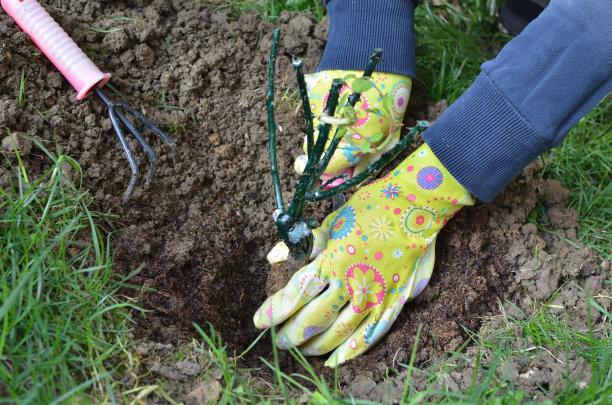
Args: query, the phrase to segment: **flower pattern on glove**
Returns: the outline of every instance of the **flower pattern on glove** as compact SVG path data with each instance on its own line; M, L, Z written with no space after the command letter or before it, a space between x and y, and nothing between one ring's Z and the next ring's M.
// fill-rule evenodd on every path
M347 237L351 232L355 224L355 213L353 208L349 204L342 209L334 220L331 225L330 239L335 240L343 239Z
M423 167L418 173L417 176L417 182L420 187L426 190L433 190L437 188L441 185L443 180L443 176L440 170L433 166Z
M360 313L380 304L383 300L386 286L385 281L381 274L372 266L362 263L357 263L350 266L346 273L346 278L349 294L352 298L353 312Z
M389 199L393 200L400 195L404 191L401 191L401 187L396 184L388 184L390 185L384 187L381 191L381 197L386 197L384 198Z
M402 219L402 230L409 236L418 236L424 234L431 226L435 219L440 214L431 208L421 207L413 207L405 213Z

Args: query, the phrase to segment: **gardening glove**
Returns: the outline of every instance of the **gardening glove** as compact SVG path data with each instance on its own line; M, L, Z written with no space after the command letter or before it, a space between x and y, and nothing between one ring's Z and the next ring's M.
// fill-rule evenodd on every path
M408 104L412 83L411 78L396 74L374 72L370 81L376 85L361 94L361 100L355 107L356 124L347 127L347 132L330 161L321 180L325 181L332 177L345 173L351 177L360 173L369 163L378 159L380 155L394 146L399 140L403 118ZM350 95L353 91L350 85L356 78L360 78L364 72L339 70L323 71L305 76L312 112L314 114L315 140L318 133L317 127L319 123L318 117L320 117L325 107L333 78L344 78L348 85L341 88L340 99L345 94ZM298 174L302 174L306 165L307 155L302 155L295 160L294 168ZM385 113L383 107L383 95L388 95L392 97L392 105L389 113ZM327 187L332 187L344 181L339 179ZM303 149L306 153L307 148L305 140ZM335 134L335 126L330 133ZM340 107L337 116L343 111Z
M328 216L321 227L316 230L320 251L313 261L295 273L287 285L264 302L254 316L254 323L259 329L281 324L276 343L281 348L297 347L306 355L319 355L334 351L325 364L333 367L368 350L388 331L405 303L419 295L428 282L433 268L435 239L439 231L461 207L475 203L473 197L446 170L425 143L388 175L358 190L342 208Z

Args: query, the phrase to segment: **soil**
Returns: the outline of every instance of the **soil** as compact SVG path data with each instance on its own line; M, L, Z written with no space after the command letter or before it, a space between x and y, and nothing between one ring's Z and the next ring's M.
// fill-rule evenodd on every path
M314 70L324 48L328 30L326 20L318 24L308 15L284 12L276 25L259 21L255 14L239 14L203 2L130 0L107 2L81 0L59 3L47 0L40 2L101 69L114 75L110 83L127 98L127 102L168 132L179 146L179 161L174 163L168 147L145 131L160 160L151 186L145 191L140 180L132 199L123 207L120 201L130 178L130 169L101 102L91 97L81 102L65 79L6 14L0 14L0 126L16 134L27 134L54 150L57 144L63 153L75 157L83 168L83 185L95 196L101 210L118 214L121 230L113 243L117 272L126 276L143 266L130 283L149 288L144 291L124 291L150 312L136 315L136 338L175 346L198 337L194 323L206 329L210 321L232 351L242 352L258 335L251 316L266 297L265 286L271 268L264 257L278 239L272 216L274 204L268 161L265 101L268 56L273 28L281 25L282 37L277 64L277 119L283 130L278 139L278 155L285 200L290 198L294 183L293 158L301 151L302 121L292 99L280 96L297 88L290 63L293 57L303 57L306 72ZM424 324L416 360L420 365L442 352L458 349L468 337L466 330L478 331L484 320L500 313L499 301L511 300L528 309L535 301L548 299L571 276L589 280L593 294L602 289L605 276L594 253L586 249L578 250L553 235L540 233L525 221L538 200L546 200L551 227L570 240L576 240L577 215L566 207L568 192L556 183L539 181L536 166L530 166L491 204L479 203L458 213L438 237L434 276L423 294L407 306L388 334L374 349L340 368L340 384L357 397L384 400L388 392L381 383L388 368L408 361L419 324ZM405 123L408 127L418 119L435 120L446 105L427 103L425 91L416 85ZM29 172L41 173L49 164L40 151L23 137L18 146ZM244 361L246 366L260 365L259 356L271 358L271 343L264 338ZM566 284L564 292L554 298L561 305L586 308L578 293ZM309 215L321 220L331 209L330 201L309 207ZM300 371L296 361L282 351L279 362L285 371ZM143 174L149 168L145 154L131 141ZM333 373L322 366L325 358L312 358L313 367L331 380ZM18 102L22 67L26 75L24 108ZM1 143L10 159L14 159L11 143ZM5 184L8 170L1 167L0 183Z

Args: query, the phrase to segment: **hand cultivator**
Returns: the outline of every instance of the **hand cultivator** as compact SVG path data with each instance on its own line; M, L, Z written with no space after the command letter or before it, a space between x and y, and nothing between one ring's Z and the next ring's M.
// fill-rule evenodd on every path
M307 201L319 201L336 196L360 184L377 173L400 152L408 146L415 136L427 128L428 123L420 120L411 132L390 149L381 155L379 159L370 163L362 172L351 178L345 174L331 178L317 188L317 182L326 169L337 148L347 131L346 127L351 120L346 117L334 118L339 103L344 112L350 112L360 100L361 90L372 87L370 78L377 64L381 62L382 49L376 49L372 55L358 86L354 85L353 89L359 89L346 98L339 99L340 90L343 85L343 78L333 80L326 106L319 120L318 137L314 140L313 117L300 59L293 62L302 100L303 110L306 125L307 161L303 173L297 181L295 195L286 211L283 201L277 164L275 140L277 127L274 114L274 81L276 57L280 30L275 29L270 54L268 74L269 78L267 101L269 136L269 154L277 208L274 213L274 219L279 231L279 235L289 249L291 257L299 261L307 260L313 248L313 236L312 229L316 227L316 221L302 218L303 209ZM335 133L329 142L332 125L337 125ZM331 187L338 178L345 180L341 184Z
M134 156L126 141L124 127L131 133L150 158L150 168L146 176L144 188L147 188L153 176L157 163L157 158L153 150L134 125L125 115L130 114L172 147L174 157L176 160L176 145L170 137L126 103L112 100L103 92L102 88L112 76L108 73L103 73L86 55L44 9L36 0L1 0L2 7L31 38L40 49L61 72L77 91L77 99L81 100L93 92L102 100L107 107L112 125L128 158L132 173L130 182L122 200L124 205L131 196L137 181L139 172ZM123 108L125 113L118 109Z

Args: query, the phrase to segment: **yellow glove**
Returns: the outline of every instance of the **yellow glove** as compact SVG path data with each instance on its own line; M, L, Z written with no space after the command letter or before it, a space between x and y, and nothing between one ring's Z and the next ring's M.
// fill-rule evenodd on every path
M427 145L423 145L388 175L357 191L342 208L328 216L321 227L315 231L317 253L313 261L295 273L287 285L265 301L254 316L254 323L260 329L283 323L276 344L283 349L294 345L307 355L320 355L335 350L325 364L333 367L369 349L387 332L406 302L416 297L426 286L433 268L435 239L439 231L461 207L474 204L473 198L445 169ZM277 245L271 256L282 257L283 245Z
M347 133L344 138L350 141L342 140L331 160L322 179L326 180L338 174L347 173L351 176L359 174L372 161L376 160L380 154L393 147L399 140L403 118L408 104L412 83L411 78L402 75L374 72L370 80L376 85L360 95L362 100L355 106L355 124L347 127ZM333 70L319 72L305 76L312 112L317 119L322 113L326 104L331 84L333 79L355 76L346 80L347 84L341 90L340 99L345 93L349 95L353 92L350 86L353 80L362 76L363 72L353 71ZM383 113L383 104L381 93L389 95L393 98L393 106L391 110L391 115ZM293 167L300 175L304 170L308 156L302 155L297 158ZM319 121L315 118L314 122L316 139ZM372 146L366 150L363 146L366 142ZM329 186L337 185L343 181L341 179ZM331 134L335 134L335 128L332 128ZM304 142L304 151L306 151L306 142Z

